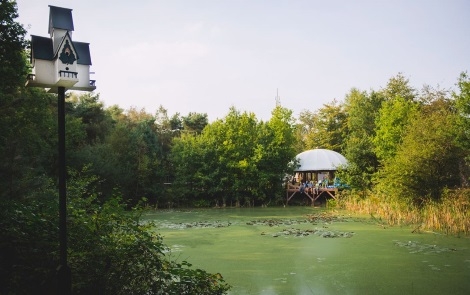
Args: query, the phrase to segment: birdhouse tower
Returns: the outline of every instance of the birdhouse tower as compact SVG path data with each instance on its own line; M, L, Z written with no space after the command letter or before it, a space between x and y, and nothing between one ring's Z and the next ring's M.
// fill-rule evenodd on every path
M32 73L28 75L26 86L47 88L48 92L57 93L58 125L58 147L59 225L60 264L57 270L58 294L71 294L71 271L67 263L67 201L66 190L65 119L65 90L92 91L96 89L95 81L90 79L91 56L88 43L72 41L72 34L74 29L71 9L49 6L49 37L31 36L31 55Z
M49 14L49 27L48 29L49 37L31 35L31 58L32 72L29 76L25 86L49 88L48 92L57 93L58 87L63 87L68 90L92 91L96 89L95 80L90 80L90 73L91 59L89 47L89 43L73 41L72 36L74 29L72 14L72 9L57 7L49 5L50 9Z

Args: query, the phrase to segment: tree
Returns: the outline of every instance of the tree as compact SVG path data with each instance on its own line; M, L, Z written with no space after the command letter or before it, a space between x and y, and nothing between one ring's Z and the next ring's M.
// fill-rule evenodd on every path
M214 138L218 139L219 143L215 145L218 164L219 166L216 185L220 191L229 195L236 201L237 205L240 205L240 201L245 198L250 198L256 190L257 185L255 176L256 170L256 163L252 160L253 156L254 148L257 142L258 130L258 123L254 114L245 112L241 113L232 107L226 117L219 122L222 124L215 124L212 130Z
M384 161L393 157L395 154L397 148L401 142L404 131L409 123L414 119L418 106L414 101L405 99L400 96L395 96L395 98L388 100L383 103L376 120L376 130L374 138L373 137L374 150L379 160Z
M4 95L11 95L17 93L18 89L24 84L27 72L27 66L25 50L27 43L24 39L26 31L22 25L14 20L18 17L17 9L17 5L16 1L2 0L0 2L0 78L0 107L5 98Z
M204 128L208 123L208 118L207 114L204 114L191 112L186 116L182 117L182 119L183 127L184 131L189 132L201 133Z
M345 99L345 112L348 114L347 121L348 132L345 138L343 152L348 161L348 168L344 175L340 177L354 188L363 190L371 188L372 183L372 176L377 171L378 165L378 159L374 152L373 138L375 135L375 121L384 98L380 93L373 91L369 94L363 91L352 89Z
M153 128L153 121L142 121L136 124L131 124L127 122L119 122L107 138L104 143L89 148L90 150L86 153L93 164L93 171L98 175L105 180L106 190L108 193L113 189L119 187L126 201L135 204L143 197L155 201L154 197L161 192L164 180L163 178L164 170L161 166L161 144L157 134Z
M180 116L180 113L176 112L170 119L170 129L173 130L182 130L183 128L183 122Z
M257 182L259 186L259 199L264 203L267 199L271 200L280 195L281 190L283 192L282 182L284 181L285 175L292 174L293 168L292 161L297 153L295 148L297 139L295 136L295 125L291 110L284 108L280 106L276 106L269 121L265 123L260 124L257 146L255 148L253 160L255 161L257 173Z
M172 153L172 162L175 168L175 185L180 194L186 199L194 201L206 200L206 204L222 202L224 206L229 200L234 201L237 206L263 202L276 196L282 188L281 183L286 173L290 172L288 165L295 155L294 144L296 140L294 133L294 123L291 111L277 106L272 113L272 118L267 122L259 122L252 113L242 113L232 107L227 116L207 125L201 134L184 134L179 138L175 138Z
M53 95L47 94L41 89L24 89L19 89L17 94L11 95L12 99L3 100L0 109L0 186L3 188L0 193L0 197L11 198L18 198L23 197L26 191L40 189L44 177L56 171L56 166L54 160L57 156L56 151L57 129L56 110Z
M346 133L346 114L344 111L344 106L335 100L328 104L324 104L322 108L313 113L307 111L300 113L300 118L301 126L304 131L303 141L305 142L305 149L324 148L333 150L341 153L343 145L343 138Z
M86 140L90 145L104 140L112 126L112 117L108 115L104 108L104 104L99 99L99 95L87 94L77 95L74 92L68 99L71 105L68 111L68 114L75 117L80 118L84 126L87 135Z
M381 91L386 100L392 100L397 96L402 98L406 101L411 101L415 100L416 96L416 90L409 85L409 80L404 77L402 73L398 73L395 77L390 78L388 82L386 87Z
M453 96L455 100L458 114L458 127L461 131L458 135L458 144L470 152L470 77L466 72L462 72L459 77L457 84L458 88L458 92L454 92Z
M452 102L443 98L421 107L416 117L406 127L402 142L397 147L396 155L388 159L379 173L377 190L383 192L388 196L408 199L419 204L424 200L431 198L435 200L439 199L444 188L453 188L459 186L459 161L462 156L462 150L455 145L455 128L456 118Z
M466 72L462 72L457 82L458 92L454 92L453 96L455 100L457 114L456 133L456 143L463 149L464 153L462 159L460 160L461 182L463 186L468 187L470 184L469 180L470 178L470 111L470 78Z
M314 112L307 110L303 110L305 111L300 112L298 120L295 126L295 137L297 138L295 146L296 153L300 153L310 148L310 140L308 140L312 137L310 134L312 129L314 131L315 116Z

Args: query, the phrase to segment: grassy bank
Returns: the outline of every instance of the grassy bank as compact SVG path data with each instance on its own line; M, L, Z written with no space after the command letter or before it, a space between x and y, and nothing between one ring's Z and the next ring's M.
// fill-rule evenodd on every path
M364 197L364 194L344 193L338 202L340 208L363 214L367 214L380 219L384 222L390 225L412 225L416 226L415 231L425 230L436 231L457 236L464 235L470 235L470 189L461 189L457 190L446 190L439 201L429 200L425 201L419 206L414 205L407 198L397 198L377 195L369 193Z

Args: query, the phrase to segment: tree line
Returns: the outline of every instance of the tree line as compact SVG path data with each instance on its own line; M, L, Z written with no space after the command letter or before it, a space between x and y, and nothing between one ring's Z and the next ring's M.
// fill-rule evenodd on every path
M384 87L378 91L372 90L368 92L353 88L345 97L344 102L340 103L335 101L314 113L307 112L301 117L304 127L304 136L307 148L317 144L335 149L346 157L349 163L347 170L343 174L348 183L358 191L367 191L403 199L415 203L420 203L430 200L438 201L445 190L467 187L469 174L468 165L468 113L470 80L464 71L456 80L457 91L436 88L426 85L419 91L410 86L410 82L400 73L390 79Z
M276 106L267 122L259 120L254 113L238 111L235 107L230 108L224 118L209 123L207 113L171 114L162 106L152 113L134 108L125 111L116 105L105 107L98 94L68 93L66 100L66 132L67 166L70 171L80 171L98 178L97 188L103 201L113 194L120 194L129 205L134 205L144 198L148 204L160 207L175 206L237 206L281 204L283 195L282 179L294 169L296 154L308 149L317 148L332 149L344 155L349 162L348 170L340 172L352 188L361 191L376 191L391 195L405 195L417 203L427 198L439 199L443 189L468 186L469 78L465 71L456 78L456 90L434 88L425 84L421 90L414 89L402 72L391 78L381 89L366 91L352 88L341 101L335 99L316 110L303 110L296 118L288 107ZM43 185L56 177L57 158L56 117L57 105L56 96L41 89L23 87L28 68L28 42L23 38L26 32L22 26L14 21L16 10L13 5L3 4L5 13L2 29L2 64L0 125L1 188L1 198L18 199L29 193L41 191Z
M97 94L68 94L66 105L67 166L70 171L79 171L97 177L97 185L102 201L117 193L131 206L145 199L148 204L160 207L225 206L247 206L271 204L281 204L285 195L282 180L295 169L295 155L307 149L318 148L332 149L344 155L350 164L340 175L354 190L373 191L410 198L415 202L421 202L428 198L438 200L444 189L468 186L468 98L469 78L464 72L457 79L457 92L424 86L420 91L414 90L402 73L390 79L384 88L368 92L354 89L345 95L344 101L333 101L316 110L303 110L296 119L287 107L276 106L269 121L258 120L253 113L239 111L233 106L224 118L209 123L207 114L193 113L183 116L177 113L170 116L162 105L154 114L134 108L125 111L116 105L106 108ZM41 90L19 87L16 94L2 95L1 124L2 190L0 194L7 199L19 199L29 193L41 191L43 185L54 179L57 171L56 97Z

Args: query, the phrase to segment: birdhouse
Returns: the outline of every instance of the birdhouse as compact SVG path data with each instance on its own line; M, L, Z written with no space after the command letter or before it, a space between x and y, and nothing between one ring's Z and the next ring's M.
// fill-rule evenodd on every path
M92 91L96 89L95 80L90 80L90 73L91 59L89 47L89 43L73 41L72 36L74 29L72 14L72 9L57 7L49 5L50 9L49 14L49 27L48 29L49 37L31 35L31 57L32 73L28 75L26 86L49 88L48 92L56 93L59 86L69 90Z

